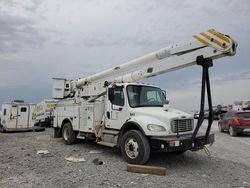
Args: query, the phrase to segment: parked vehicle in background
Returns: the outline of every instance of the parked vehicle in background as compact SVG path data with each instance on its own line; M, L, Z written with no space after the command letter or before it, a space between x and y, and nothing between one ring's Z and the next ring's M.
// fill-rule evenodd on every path
M54 109L56 102L56 100L50 100L46 99L40 102L41 103L36 104L35 111L35 124L41 126L52 126L53 124L53 119Z
M237 111L231 110L233 111L229 111L222 116L218 123L218 125L220 132L227 131L229 131L229 134L232 136L237 136L238 133L242 133L248 131L250 131L250 111Z
M250 100L243 100L239 101L235 101L233 106L233 110L250 110Z
M219 105L221 104L218 105L213 107L213 112L214 118L215 120L219 120L221 116L227 112L227 111L232 110L232 105Z
M199 117L199 112L195 112L193 116L194 119L198 119Z
M207 119L208 119L209 115L209 111L207 110L205 110L204 114L204 118ZM199 117L200 112L198 112L194 113L194 117L193 115L194 119L198 119Z
M2 112L3 114L1 120L1 127L0 127L2 132L9 131L17 131L36 130L40 130L40 127L34 127L35 118L34 113L35 108L35 104L33 103L24 102L23 100L15 100L10 102L4 103L2 105Z

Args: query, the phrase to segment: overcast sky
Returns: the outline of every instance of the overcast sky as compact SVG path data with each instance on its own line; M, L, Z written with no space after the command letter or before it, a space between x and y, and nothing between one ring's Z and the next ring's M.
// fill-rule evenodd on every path
M177 0L173 1L155 0L69 0L0 0L0 104L14 99L22 99L32 102L38 102L46 98L51 98L52 92L52 77L77 78L86 76L126 62L137 57L179 41L189 40L193 34L212 28L229 35L239 43L236 56L223 58L215 60L213 69L211 67L212 95L214 104L229 104L236 100L250 99L250 5L250 0L212 0L208 1L202 0ZM200 98L201 67L196 66L162 75L146 81L160 86L167 91L172 106L186 110L193 110L198 109Z

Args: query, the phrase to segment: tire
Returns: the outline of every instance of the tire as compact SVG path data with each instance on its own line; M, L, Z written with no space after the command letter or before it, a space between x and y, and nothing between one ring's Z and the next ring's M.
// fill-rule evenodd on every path
M229 132L230 136L235 137L233 136L237 136L237 133L233 127L233 126L230 125L229 128Z
M0 124L0 132L3 133L4 133L4 130L2 126Z
M76 132L74 131L73 130L71 123L68 122L64 124L62 131L62 136L65 144L70 145L75 143L76 141Z
M186 152L188 151L186 150L178 150L180 151L175 151L172 153L176 154L181 155L185 153Z
M224 129L222 128L220 123L218 123L219 132L224 132Z
M3 125L0 124L0 131L1 133L5 133L5 128L4 130Z
M148 160L150 156L150 145L148 140L140 131L136 130L128 130L123 136L121 140L121 151L123 156L128 163L135 164L145 164Z

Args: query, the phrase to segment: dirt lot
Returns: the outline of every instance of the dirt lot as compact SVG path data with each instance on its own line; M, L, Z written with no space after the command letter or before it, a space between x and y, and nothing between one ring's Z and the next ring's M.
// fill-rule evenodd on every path
M44 132L6 133L0 133L0 187L98 187L250 187L250 135L242 135L238 137L231 137L226 133L219 133L217 127L217 122L214 122L212 130L216 135L216 141L214 145L209 148L212 156L207 156L204 151L194 152L189 151L182 155L162 153L157 152L152 154L148 165L162 166L167 168L166 176L161 176L131 173L126 171L127 164L123 159L119 151L115 149L97 145L93 143L78 142L77 144L69 146L64 144L62 139L53 139L53 129L49 128ZM87 162L75 163L66 161L65 158L70 156L83 157ZM96 165L92 162L96 157L105 163L102 165ZM48 150L50 153L46 155L38 155L37 150ZM102 153L96 154L88 153L92 150L101 150Z

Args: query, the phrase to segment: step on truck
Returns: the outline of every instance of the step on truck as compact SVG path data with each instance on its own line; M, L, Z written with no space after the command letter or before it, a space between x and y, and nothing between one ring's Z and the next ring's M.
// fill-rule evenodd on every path
M209 67L213 67L213 60L223 57L229 56L233 56L236 52L237 43L231 38L218 32L212 29L193 36L190 41L182 43L176 43L164 48L110 69L80 79L72 80L61 78L53 78L53 98L58 100L54 112L54 137L62 137L66 144L73 144L78 139L93 140L98 144L106 146L119 148L125 160L129 163L143 164L147 162L150 156L152 150L162 150L168 152L184 152L188 150L196 151L202 149L205 145L214 143L214 134L210 133L211 126L213 121L212 108L212 103L209 78ZM193 117L189 114L171 107L166 99L166 92L156 86L149 84L138 83L139 80L178 70L193 65L198 65L202 67L202 78L200 111L199 118L195 126ZM202 133L199 131L204 119L204 109L205 95L208 99L209 115L206 132Z

